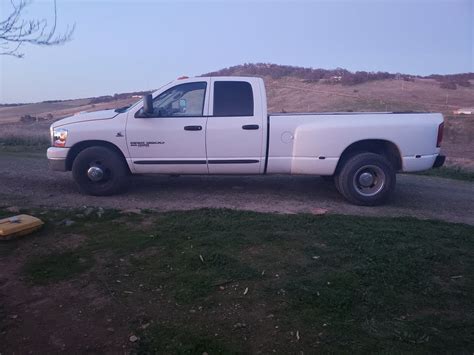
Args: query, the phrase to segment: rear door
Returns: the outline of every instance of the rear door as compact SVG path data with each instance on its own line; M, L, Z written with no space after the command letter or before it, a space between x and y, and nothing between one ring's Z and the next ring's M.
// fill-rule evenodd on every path
M256 79L245 78L239 79L221 78L211 78L211 94L206 133L206 146L209 174L258 174L263 171L265 154L263 143L266 120L262 111L259 84Z

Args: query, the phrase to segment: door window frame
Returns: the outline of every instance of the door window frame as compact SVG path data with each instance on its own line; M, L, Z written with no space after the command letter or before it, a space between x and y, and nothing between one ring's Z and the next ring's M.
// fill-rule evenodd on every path
M216 117L227 118L231 119L237 117L245 117L249 118L254 117L258 117L260 114L259 92L257 92L255 83L251 78L241 77L243 78L233 77L231 79L224 77L210 77L209 95L208 112L209 117ZM214 112L214 95L215 83L220 81L243 82L247 83L251 86L253 99L253 113L251 116L245 115L247 116L228 115L230 116L215 116L213 110Z
M256 98L254 94L254 89L251 83L246 80L213 80L212 83L212 106L213 116L220 117L254 117L255 115L255 104ZM250 89L252 100L251 105L252 103L252 109L251 114L235 114L215 115L214 112L216 102L215 98L216 88L216 84L218 84L219 83L232 83L230 84L238 83L242 83L246 86L250 88Z
M135 109L129 111L129 117L132 117L136 119L146 119L175 118L179 119L192 118L207 118L209 114L210 92L211 94L210 85L210 78L195 78L195 80L187 80L182 83L178 83L175 81L169 83L156 91L152 94L153 102L160 95L165 92L177 86L188 84L197 83L205 83L206 85L204 96L204 99L202 115L198 116L152 116L144 118L142 117L137 117L138 112L143 108L143 104L139 102Z

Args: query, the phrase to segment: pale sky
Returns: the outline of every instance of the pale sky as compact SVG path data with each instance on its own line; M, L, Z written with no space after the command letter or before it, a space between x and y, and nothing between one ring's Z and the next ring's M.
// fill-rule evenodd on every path
M24 47L25 58L21 59L0 55L0 103L27 102L95 96L155 88L182 75L193 76L238 64L264 62L327 69L342 67L350 70L383 71L417 74L474 72L474 0L408 0L258 1L166 1L58 0L59 31L69 24L76 23L77 28L72 41L60 47ZM28 11L28 17L51 17L53 0L34 0ZM10 0L0 0L0 22L10 12Z

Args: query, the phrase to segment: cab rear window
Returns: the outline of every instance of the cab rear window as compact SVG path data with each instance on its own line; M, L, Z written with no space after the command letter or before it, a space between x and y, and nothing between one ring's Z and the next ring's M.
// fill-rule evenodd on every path
M214 84L214 95L213 116L253 116L254 112L254 103L252 87L250 83L237 81L216 81Z

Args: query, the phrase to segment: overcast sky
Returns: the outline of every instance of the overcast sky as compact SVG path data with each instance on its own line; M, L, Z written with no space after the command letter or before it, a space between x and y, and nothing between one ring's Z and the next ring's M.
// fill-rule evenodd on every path
M382 0L282 1L166 1L58 0L59 29L65 29L66 25L76 23L77 28L72 41L60 47L24 47L25 58L19 59L0 55L0 103L24 102L97 96L122 92L155 88L182 75L192 76L247 62L263 62L329 69L339 67L355 70L400 72L414 74L474 72L474 0ZM53 9L53 0L35 0L27 12L30 17L49 17ZM1 0L0 21L10 12L10 0Z

